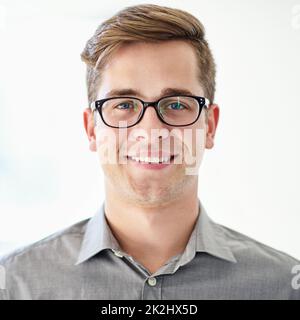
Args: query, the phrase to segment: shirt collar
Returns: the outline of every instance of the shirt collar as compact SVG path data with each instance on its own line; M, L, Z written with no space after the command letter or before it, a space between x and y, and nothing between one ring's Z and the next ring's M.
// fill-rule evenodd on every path
M195 252L204 252L216 257L232 262L237 262L228 244L225 236L220 226L212 221L207 214L200 200L199 201L199 214L194 228L186 248L183 254L182 261L186 260L190 260L190 257L195 255ZM89 221L88 221L81 246L78 258L75 264L75 266L89 259L105 249L112 249L117 251L121 251L120 247L118 242L112 233L107 221L104 209L104 201L96 213Z
M107 221L104 209L104 201L99 209L93 217L88 221L84 235L76 265L87 260L98 253L105 249L110 249L119 250L120 248L118 242L115 238L111 231Z
M237 261L229 245L227 237L224 233L224 229L219 225L214 222L208 215L203 205L199 199L199 205L200 211L198 219L195 227L193 231L196 235L196 252L204 252L222 259L236 263Z

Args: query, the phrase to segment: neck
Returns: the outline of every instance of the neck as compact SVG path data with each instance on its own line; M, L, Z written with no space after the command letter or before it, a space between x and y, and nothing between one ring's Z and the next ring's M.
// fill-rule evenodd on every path
M175 255L183 252L188 242L189 238L197 220L199 209L197 193L197 180L191 187L186 189L180 196L166 203L155 206L138 206L133 202L123 198L113 190L106 188L105 213L108 223L115 237L118 241L122 250L144 264L144 267L148 262L148 269L156 269L162 264ZM153 261L151 266L149 261Z

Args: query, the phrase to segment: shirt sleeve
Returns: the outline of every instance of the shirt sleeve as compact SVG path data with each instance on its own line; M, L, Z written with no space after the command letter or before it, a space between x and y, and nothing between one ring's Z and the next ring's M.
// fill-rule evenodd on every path
M6 284L7 286L7 275L6 268L3 262L2 257L0 259L0 300L8 300L8 294Z
M0 289L0 301L3 300L8 300L7 290L5 289Z

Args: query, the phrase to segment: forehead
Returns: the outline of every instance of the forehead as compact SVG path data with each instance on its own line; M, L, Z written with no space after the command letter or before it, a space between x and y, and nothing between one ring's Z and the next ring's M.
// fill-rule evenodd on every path
M156 43L137 42L124 45L114 53L102 71L98 97L104 97L105 93L114 89L132 88L145 93L145 96L155 96L165 87L176 87L184 88L200 95L203 91L198 78L198 69L197 56L194 48L187 42L179 40L175 40Z

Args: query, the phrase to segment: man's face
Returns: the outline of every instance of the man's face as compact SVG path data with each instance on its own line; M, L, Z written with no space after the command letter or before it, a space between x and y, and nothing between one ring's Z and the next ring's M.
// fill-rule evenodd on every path
M105 176L106 188L111 188L122 197L141 205L155 205L165 203L177 198L185 191L197 187L197 170L203 156L204 148L212 146L211 142L207 145L209 126L206 122L205 117L206 110L202 109L201 115L194 124L175 128L160 121L153 107L148 107L141 121L133 127L124 129L111 128L105 125L98 116L97 124L94 129L95 138L89 137L92 144L91 150L98 152L100 160ZM117 95L110 92L128 89L132 91L128 96L133 96L146 101L155 101L163 96L170 95L170 88L188 91L190 94L204 97L204 91L199 81L196 54L193 47L183 41L169 41L156 44L150 43L139 43L129 44L120 48L111 58L102 73L102 79L97 96L97 100ZM129 156L138 156L171 157L167 164L148 163L134 160ZM103 152L108 146L110 155L114 154L116 162L112 163L107 162L107 152ZM93 121L91 115L86 112L85 117L86 130L89 121ZM114 137L116 144L109 142L103 137Z

